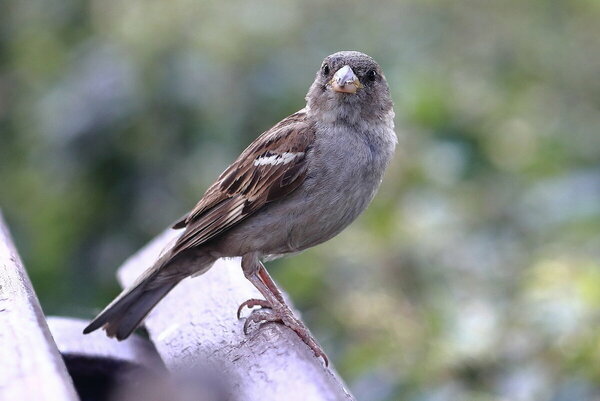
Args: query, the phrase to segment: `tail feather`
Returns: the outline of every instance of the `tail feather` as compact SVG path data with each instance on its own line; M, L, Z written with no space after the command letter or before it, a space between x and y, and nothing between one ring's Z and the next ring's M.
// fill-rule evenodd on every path
M167 267L173 262L170 253L166 253L149 269L142 274L130 288L126 289L116 298L84 329L83 333L87 334L102 327L106 330L107 335L122 340L128 337L139 325L157 303L181 281L187 274L172 275Z
M104 328L109 337L115 337L119 340L127 338L138 326L159 301L164 297L183 279L193 274L201 274L211 267L215 259L208 254L197 250L191 250L187 252L181 252L175 255L170 252L163 254L152 267L142 274L131 287L125 290L102 311L84 330L84 335L100 328Z
M106 331L109 336L114 336L119 340L127 338L140 324L154 307L178 282L176 282L145 292L127 311L121 319L117 320L113 323L108 323L105 327Z
M84 329L83 333L87 334L101 327L105 329L108 337L116 337L119 341L127 338L139 325L148 314L161 299L177 285L180 279L172 282L163 284L154 288L147 288L147 281L142 282L130 289L126 290L116 299L110 304Z

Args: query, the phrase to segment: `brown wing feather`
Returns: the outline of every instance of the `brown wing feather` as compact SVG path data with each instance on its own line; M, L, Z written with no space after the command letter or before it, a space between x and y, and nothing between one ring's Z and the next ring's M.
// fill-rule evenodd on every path
M175 224L174 228L187 228L172 249L176 252L200 245L233 226L261 208L267 203L286 196L294 190L303 182L306 172L306 163L305 156L314 141L314 128L307 122L305 113L301 111L283 120L270 130L264 133L253 142L228 169L224 171L215 183L209 189L191 212Z

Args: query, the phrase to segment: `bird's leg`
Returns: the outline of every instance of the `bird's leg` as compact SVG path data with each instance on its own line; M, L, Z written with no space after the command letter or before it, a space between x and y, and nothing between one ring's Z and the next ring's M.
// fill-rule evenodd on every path
M238 310L238 316L243 307L248 306L260 306L264 308L269 308L273 311L268 311L264 309L254 310L246 320L244 327L244 333L247 333L249 323L281 322L286 326L294 331L311 349L318 357L322 357L326 365L328 365L328 359L324 352L303 323L295 317L292 311L286 303L283 295L256 255L247 255L242 258L242 268L247 279L259 290L266 300L251 299L243 303Z

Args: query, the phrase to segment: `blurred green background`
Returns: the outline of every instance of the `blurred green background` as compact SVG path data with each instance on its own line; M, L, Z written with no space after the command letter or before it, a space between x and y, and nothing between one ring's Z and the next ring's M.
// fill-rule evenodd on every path
M363 1L235 0L226 2L178 0L17 0L0 2L0 202L46 313L90 318L119 291L113 273L122 261L194 205L204 190L253 138L282 118L304 106L304 96L324 56L344 48L364 51L379 61L387 75L395 102L399 148L378 195L366 214L336 239L295 257L269 264L270 270L290 294L358 399L377 401L532 400L571 401L600 400L600 1L591 0L563 1Z

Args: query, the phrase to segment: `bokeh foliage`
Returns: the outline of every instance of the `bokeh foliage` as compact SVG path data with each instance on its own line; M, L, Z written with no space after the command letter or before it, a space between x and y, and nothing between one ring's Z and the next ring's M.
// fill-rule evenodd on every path
M225 2L178 0L17 0L0 2L0 201L46 313L90 317L118 292L113 273L120 262L191 207L216 176L259 133L303 105L303 97L323 56L341 49L359 49L375 57L384 68L396 103L399 149L376 200L364 216L338 238L295 257L272 263L270 269L292 296L359 400L533 400L572 401L600 399L600 78L600 2L592 0L400 1L233 0Z

